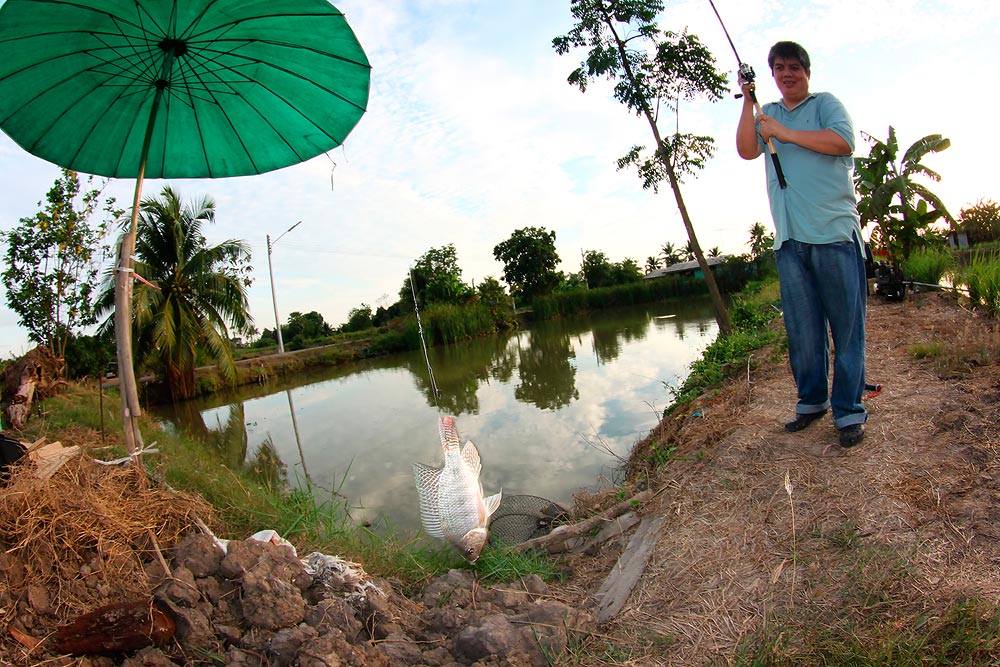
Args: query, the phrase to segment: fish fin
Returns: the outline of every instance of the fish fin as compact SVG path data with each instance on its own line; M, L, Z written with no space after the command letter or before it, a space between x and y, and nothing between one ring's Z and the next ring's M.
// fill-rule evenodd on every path
M460 441L454 417L439 417L439 435L443 449L447 450L451 447L460 447Z
M496 512L501 504L502 496L502 489L498 493L484 499L484 503L486 508L486 512L487 518Z
M482 467L479 453L477 448L471 440L468 440L460 452L463 460L471 469L478 476Z
M439 484L441 470L419 463L414 463L413 468L418 496L421 519L425 532L432 537L444 538L440 515Z

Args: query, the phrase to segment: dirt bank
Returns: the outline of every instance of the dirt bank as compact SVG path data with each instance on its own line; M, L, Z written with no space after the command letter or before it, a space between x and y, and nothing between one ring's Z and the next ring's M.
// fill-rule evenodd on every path
M865 441L851 450L840 449L831 419L823 419L797 435L786 433L781 425L793 415L795 394L784 355L774 364L765 350L755 355L762 365L742 371L720 390L667 421L633 456L633 482L644 477L643 463L654 445L677 447L669 464L649 473L649 486L663 492L642 513L665 517L648 568L625 609L605 631L631 648L629 665L702 665L714 660L723 665L748 645L771 642L775 664L816 664L816 636L850 636L862 643L876 643L888 628L906 629L922 623L934 626L960 599L973 598L996 604L1000 599L1000 341L995 321L974 316L948 295L928 292L895 303L873 298L869 304L867 366L869 382L882 384L882 392L866 401L870 413ZM571 603L585 606L618 555L611 548L601 559L574 559L575 580L563 591ZM980 664L993 664L986 645Z

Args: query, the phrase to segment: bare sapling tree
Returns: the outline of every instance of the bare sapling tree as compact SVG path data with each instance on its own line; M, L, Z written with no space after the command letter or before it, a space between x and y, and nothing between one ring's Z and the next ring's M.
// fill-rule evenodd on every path
M726 77L716 69L714 58L693 34L661 31L655 22L664 7L658 0L571 0L571 13L578 22L566 35L554 38L553 47L561 55L580 47L589 48L587 58L568 77L568 82L585 92L590 81L603 77L614 81L614 97L631 111L647 120L655 142L653 157L643 158L643 147L636 146L617 162L620 168L635 164L645 187L657 191L660 183L667 180L672 191L694 255L705 278L720 332L724 336L732 332L730 318L713 272L700 245L680 188L681 177L701 169L714 151L714 141L711 137L680 133L679 129L664 139L659 126L661 109L676 112L680 101L702 97L718 101L726 91Z

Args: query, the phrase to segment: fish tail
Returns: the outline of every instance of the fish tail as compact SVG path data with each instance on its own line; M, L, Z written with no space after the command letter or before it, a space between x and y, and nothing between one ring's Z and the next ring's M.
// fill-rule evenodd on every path
M460 447L460 441L454 417L439 417L439 433L443 449L447 451L451 447Z

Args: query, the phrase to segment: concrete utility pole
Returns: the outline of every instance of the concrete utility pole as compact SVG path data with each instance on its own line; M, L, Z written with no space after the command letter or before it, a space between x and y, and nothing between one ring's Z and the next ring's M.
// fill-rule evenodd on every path
M272 241L270 235L266 235L267 241L268 262L274 312L276 324L276 331L279 354L284 354L284 349L280 321L274 286L274 280L271 255L273 246L278 240L301 224L300 220Z

